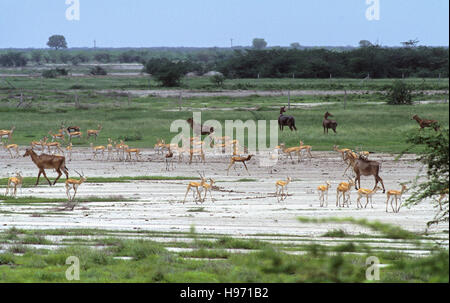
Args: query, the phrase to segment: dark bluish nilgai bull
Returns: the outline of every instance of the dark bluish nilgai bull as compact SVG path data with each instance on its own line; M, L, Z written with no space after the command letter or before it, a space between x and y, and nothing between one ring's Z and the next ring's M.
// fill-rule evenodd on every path
M280 109L280 115L278 119L279 128L283 131L284 130L284 126L288 126L290 129L292 131L297 129L295 125L295 118L291 116L286 116L282 114L285 112L286 112L286 110L285 106Z

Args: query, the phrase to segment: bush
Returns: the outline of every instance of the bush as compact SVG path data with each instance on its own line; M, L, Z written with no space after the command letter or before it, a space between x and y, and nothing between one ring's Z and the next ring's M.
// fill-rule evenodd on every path
M45 78L56 78L59 76L67 76L69 71L63 68L57 68L55 69L46 70L42 72L42 76Z
M17 52L8 52L8 53L1 55L0 56L0 66L7 67L22 67L27 65L28 59L23 53Z
M227 79L222 75L218 74L213 76L210 78L210 81L218 87L223 87L225 79Z
M165 59L152 59L148 61L145 65L144 71L149 74L155 77L157 81L161 82L163 86L170 87L179 86L181 82L182 77L187 73L188 64L184 62L173 62L169 60L164 58Z
M103 68L100 66L96 66L90 70L90 74L96 76L102 76L107 75L107 71Z
M395 105L412 104L412 91L411 87L404 82L402 81L396 80L391 87L388 92L388 104Z

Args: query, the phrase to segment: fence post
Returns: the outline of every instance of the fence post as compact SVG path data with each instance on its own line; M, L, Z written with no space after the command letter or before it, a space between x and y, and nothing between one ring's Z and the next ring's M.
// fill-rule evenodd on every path
M288 108L290 111L290 105L291 101L290 94L290 89L288 92Z

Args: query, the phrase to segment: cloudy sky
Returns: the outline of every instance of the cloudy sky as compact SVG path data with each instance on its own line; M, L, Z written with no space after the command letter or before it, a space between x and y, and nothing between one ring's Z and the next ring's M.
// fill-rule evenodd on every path
M229 47L232 39L234 45L250 45L253 38L258 37L265 38L270 46L286 46L293 42L308 46L330 45L335 46L357 45L363 39L389 46L399 46L402 41L418 38L421 45L449 46L449 0L443 0L283 0L118 0L0 0L0 48L45 48L49 36L53 34L61 34L65 36L70 47L92 47L95 39L98 47L154 47L158 46ZM79 20L67 20L66 10L72 6L65 2L80 1ZM373 7L375 1L379 1L379 20L367 20L366 11Z

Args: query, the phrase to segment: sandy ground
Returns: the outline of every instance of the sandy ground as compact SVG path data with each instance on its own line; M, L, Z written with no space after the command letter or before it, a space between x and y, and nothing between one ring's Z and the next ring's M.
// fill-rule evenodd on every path
M377 193L374 198L374 208L357 209L355 189L351 195L352 203L349 208L336 208L336 187L339 182L347 180L342 175L345 167L339 155L334 152L313 152L314 159L293 164L290 160L282 160L275 166L276 172L270 175L268 167L261 167L257 158L249 163L250 177L240 164L230 171L230 176L226 176L228 157L208 156L206 165L199 163L175 163L175 171L166 172L162 157L151 150L144 150L143 162L130 162L98 160L91 160L91 154L85 149L78 149L67 164L72 176L76 176L74 170L83 171L87 177L144 176L198 176L197 171L204 171L206 176L215 179L218 190L213 191L214 203L209 196L203 204L197 205L193 200L192 193L188 194L186 203L182 204L188 181L133 181L129 183L85 183L80 187L78 197L97 196L118 196L138 200L134 202L116 202L84 203L71 211L59 212L54 210L62 205L51 204L21 205L0 204L0 229L7 229L14 226L20 228L97 228L114 230L188 231L194 225L198 232L225 234L233 236L269 234L299 235L314 238L334 229L342 229L351 234L374 233L367 229L349 224L323 224L317 225L301 223L296 219L300 216L312 218L339 217L365 218L372 221L376 220L397 225L412 231L423 232L427 222L433 218L436 209L428 202L409 209L404 207L396 214L385 211L386 194ZM421 165L414 161L414 155L407 155L398 162L394 161L394 155L376 154L370 158L382 161L381 175L387 189L399 189L398 183L412 180L419 172ZM38 171L29 158L9 159L9 155L0 151L0 176L7 177L19 169L26 177L37 176ZM66 197L63 183L53 187L46 185L22 189L18 196L57 197ZM276 180L284 179L290 175L294 180L289 186L289 196L286 201L279 203L274 195ZM328 207L320 209L316 188L327 180L331 181ZM362 187L372 188L374 183L373 177L362 177ZM430 230L435 232L448 230L448 226L440 225ZM251 182L238 182L243 178L252 178ZM48 176L53 179L57 174L49 171Z

